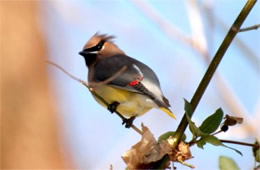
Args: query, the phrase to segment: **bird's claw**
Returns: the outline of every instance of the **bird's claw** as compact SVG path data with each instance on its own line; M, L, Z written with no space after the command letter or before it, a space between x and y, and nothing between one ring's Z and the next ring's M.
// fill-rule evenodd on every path
M117 108L120 103L115 101L115 102L112 103L107 106L107 108L111 113L115 112Z
M132 126L133 122L136 117L134 116L131 117L127 119L128 118L123 118L122 126L123 124L124 126L124 123L126 128L130 128ZM115 112L117 108L120 103L115 101L116 102L113 102L107 106L107 108L111 113Z
M133 122L134 121L136 117L134 116L130 117L128 120L127 118L123 119L122 125L126 124L125 125L126 128L130 128L132 126Z

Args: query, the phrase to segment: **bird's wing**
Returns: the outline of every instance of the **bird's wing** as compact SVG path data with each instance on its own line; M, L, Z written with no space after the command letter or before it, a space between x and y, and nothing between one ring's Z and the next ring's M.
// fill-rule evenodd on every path
M112 80L107 82L107 84L114 86L118 88L124 89L129 91L141 93L150 96L153 94L150 92L144 87L146 86L141 84L141 83L143 79L154 79L155 81L154 83L159 87L159 83L158 79L154 73L149 67L142 63L134 59L127 56L121 55L116 55L111 57L100 60L95 66L94 76L94 80L98 82L104 82L109 79L112 78ZM126 68L122 70L123 66L124 67Z
M103 59L98 62L95 67L94 76L94 80L98 82L105 82L112 77L111 81L108 81L106 84L129 91L139 93L144 95L150 98L165 112L172 117L174 116L168 107L170 107L168 100L164 97L160 88L159 80L153 71L149 67L142 63L134 59L124 55L118 55ZM124 66L126 68L124 71L120 72Z

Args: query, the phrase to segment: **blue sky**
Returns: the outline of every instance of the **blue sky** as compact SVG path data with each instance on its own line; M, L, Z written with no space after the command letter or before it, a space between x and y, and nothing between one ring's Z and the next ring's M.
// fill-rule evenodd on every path
M165 132L175 130L183 114L183 98L190 100L197 86L207 67L200 54L195 50L180 40L169 36L166 29L178 28L185 36L190 36L192 32L186 5L192 1L152 0L141 1L145 4L138 5L137 1L105 0L54 0L41 2L39 6L43 22L41 22L46 38L49 51L49 59L60 65L74 75L87 81L87 69L82 58L78 53L89 38L98 31L116 36L115 43L127 54L149 65L156 73L160 80L162 89L165 95L170 101L172 105L172 109L177 117L177 121L173 120L161 111L154 109L135 121L135 125L140 126L141 122L148 126L156 137ZM52 87L55 94L61 122L60 130L63 143L77 168L100 169L108 169L111 163L116 170L126 167L121 158L123 153L140 140L140 136L131 129L126 129L121 125L121 121L116 115L112 115L104 108L97 104L85 87L70 78L55 68L50 67L49 71ZM241 33L235 38L243 42L247 48L251 50L254 55L243 54L243 49L234 42L228 50L218 70L220 75L227 83L237 97L236 98L252 118L256 119L255 111L260 102L260 55L260 34L259 30ZM242 0L231 0L207 1L199 1L199 7L209 55L212 58L228 30L221 23L218 19L207 20L211 13L205 13L205 5L209 8L213 15L220 19L227 27L231 26L246 1ZM193 147L191 152L195 158L188 161L198 169L218 169L217 159L221 155L232 157L237 162L241 169L250 169L254 165L250 147L233 146L243 152L243 157L228 149L207 145L203 150ZM194 120L198 125L206 117L220 107L228 114L233 114L229 104L223 100L222 94L218 90L215 79L210 84L194 116ZM244 23L242 27L259 24L260 14L260 7L258 2ZM239 129L231 133L220 136L223 138L253 142L254 138L251 134L239 133ZM154 10L161 20L159 24L144 11L144 7ZM163 23L168 23L167 27L163 28ZM182 165L176 165L181 169L185 169Z

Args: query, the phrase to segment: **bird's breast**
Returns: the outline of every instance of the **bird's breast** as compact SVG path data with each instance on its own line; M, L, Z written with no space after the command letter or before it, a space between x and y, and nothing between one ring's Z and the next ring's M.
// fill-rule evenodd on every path
M152 108L157 107L157 105L149 98L148 97L141 94L121 89L109 86L110 85L101 85L93 88L95 92L103 98L106 102L111 103L115 102L115 101L120 103L120 104L117 109L121 114L129 117L134 116L138 116L142 115L148 111ZM94 96L95 100L100 104L105 107L107 107L105 104Z

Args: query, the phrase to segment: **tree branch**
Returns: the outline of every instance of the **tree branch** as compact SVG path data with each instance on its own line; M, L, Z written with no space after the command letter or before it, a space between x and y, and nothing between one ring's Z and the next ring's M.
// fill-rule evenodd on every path
M207 87L223 57L226 51L237 33L234 29L235 27L238 31L239 30L242 24L253 7L256 2L256 0L248 0L244 7L235 21L226 36L221 45L216 53L207 70L192 98L190 103L192 107L192 114L193 114L197 106ZM188 122L186 118L186 117L185 113L180 123L174 136L175 140L173 146L176 148L182 136L188 125Z
M89 86L86 82L74 76L68 72L63 68L57 64L47 60L46 63L47 63L61 70L62 71L71 78L76 81L82 84L89 89L90 92L97 98L101 101L107 106L109 105L109 103L94 91L94 89L90 87ZM134 130L141 135L142 135L142 131L139 129L133 124L132 123L131 128ZM114 112L124 121L126 119L122 114L117 111ZM123 68L119 70L120 73L126 69L124 66ZM106 81L110 80L111 81L110 77L108 80L104 80ZM115 78L115 76L111 76L114 78Z
M243 32L247 31L256 30L260 27L260 24L259 24L252 26L243 28L238 30L238 32Z
M221 139L219 140L223 143L228 143L241 145L253 147L258 148L260 148L260 146L258 144L254 144L242 142L237 141L225 140Z

